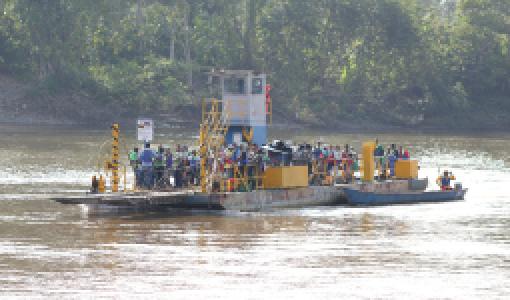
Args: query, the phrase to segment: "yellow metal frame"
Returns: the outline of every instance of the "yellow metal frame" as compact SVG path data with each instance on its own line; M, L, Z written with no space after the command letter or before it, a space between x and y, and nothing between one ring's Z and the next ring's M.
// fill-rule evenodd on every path
M254 132L253 128L250 128L249 132L247 132L245 127L243 127L242 130L242 134L244 139L250 144L253 138Z
M120 150L121 146L127 154L127 149L125 144L121 144L120 139L120 127L118 123L114 123L111 128L111 148L107 155L102 151L104 146L108 144L107 142L103 143L99 151L97 159L97 172L100 176L98 177L103 180L102 184L102 188L98 188L100 193L107 191L106 190L105 182L109 176L111 192L120 192L120 183L122 179L124 193L135 189L135 185L130 189L128 188L127 175L127 166L120 163Z
M221 148L224 144L225 137L229 127L226 122L228 118L228 111L224 111L223 102L217 99L204 99L202 103L202 122L200 126L200 135L199 139L200 147L200 154L201 158L200 163L201 191L205 193L211 190L213 181L215 177L219 175L214 173L211 166L207 163L211 153L212 159L217 159Z
M207 162L211 159L215 160L219 158L220 151L224 145L226 135L229 128L228 124L233 117L245 117L247 112L233 112L230 108L230 102L211 98L213 99L203 99L202 104L202 121L200 127L199 143L200 151L200 176L201 180L200 189L203 193L211 192L213 181L219 182L221 191L228 191L228 183L233 181L235 186L242 184L248 185L249 181L248 174L248 166L242 175L237 165L231 166L235 178L226 178L221 174L213 171L213 167ZM255 166L255 174L249 178L255 180L256 189L264 187L263 180L264 176L261 176L259 170ZM251 141L253 138L253 129L248 130L243 127L242 132L244 140ZM268 108L269 121L272 123L272 100ZM235 100L239 102L244 100Z

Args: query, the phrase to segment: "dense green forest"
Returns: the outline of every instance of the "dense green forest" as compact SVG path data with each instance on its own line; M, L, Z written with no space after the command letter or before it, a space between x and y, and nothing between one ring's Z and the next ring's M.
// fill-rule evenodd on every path
M212 67L259 70L268 73L276 112L313 124L322 124L337 120L353 120L403 125L438 124L452 125L487 124L510 124L510 40L510 0L186 0L0 0L0 72L34 84L34 95L80 93L95 106L113 107L132 112L169 112L178 106L196 104L207 92L205 72Z

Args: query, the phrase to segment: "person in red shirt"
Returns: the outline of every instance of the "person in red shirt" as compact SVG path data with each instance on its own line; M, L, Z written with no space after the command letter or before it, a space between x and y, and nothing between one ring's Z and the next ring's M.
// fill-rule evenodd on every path
M408 150L406 149L403 154L402 158L406 160L410 159L410 155Z

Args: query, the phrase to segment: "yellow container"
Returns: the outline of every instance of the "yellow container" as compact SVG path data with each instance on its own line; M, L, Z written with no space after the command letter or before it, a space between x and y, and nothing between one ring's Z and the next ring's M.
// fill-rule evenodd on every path
M264 188L268 189L285 188L300 187L304 187L308 186L308 166L284 166L282 167L271 167L267 168L264 174L263 181Z
M366 142L362 144L363 164L363 181L369 182L373 181L374 177L375 165L374 157L374 153L376 145L375 142Z
M100 193L104 193L106 189L105 184L106 186L105 180L102 175L100 175L98 183L98 192Z
M398 179L414 179L418 178L418 161L416 160L397 160L395 164L395 177Z

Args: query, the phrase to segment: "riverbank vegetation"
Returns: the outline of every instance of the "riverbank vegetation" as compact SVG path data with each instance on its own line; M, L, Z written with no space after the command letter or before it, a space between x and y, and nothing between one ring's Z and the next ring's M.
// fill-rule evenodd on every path
M238 1L224 0L2 0L0 4L0 72L30 83L33 88L29 94L38 102L38 109L69 115L79 108L81 118L92 120L97 112L106 109L136 114L165 113L186 105L196 105L207 92L205 72L213 68L254 69L268 73L276 112L310 124L321 125L340 120L347 121L393 124L401 126L424 126L441 123L445 126L501 127L509 125L510 101L510 0L242 0ZM70 97L55 97L51 95L74 95Z

